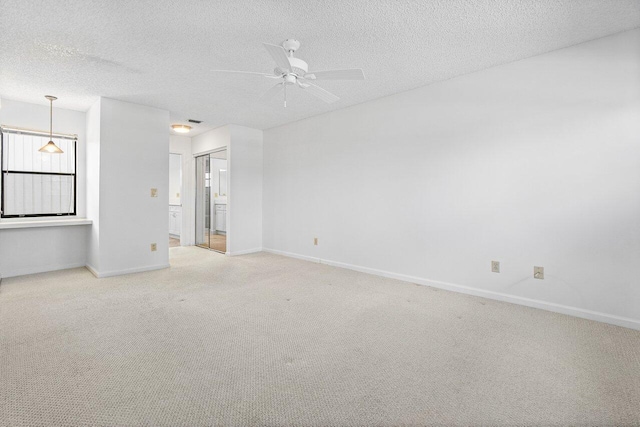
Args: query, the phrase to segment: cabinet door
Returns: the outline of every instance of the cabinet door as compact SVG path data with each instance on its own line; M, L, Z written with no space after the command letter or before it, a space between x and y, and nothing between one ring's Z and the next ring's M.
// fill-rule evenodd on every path
M180 229L181 221L179 217L180 215L181 214L175 211L171 211L170 213L169 211L169 233L175 235L179 235L180 233Z
M215 208L215 229L218 231L224 231L223 214L223 210L222 212L219 208Z
M178 236L182 235L181 234L182 217L182 213L179 211L175 213L174 222L174 234Z

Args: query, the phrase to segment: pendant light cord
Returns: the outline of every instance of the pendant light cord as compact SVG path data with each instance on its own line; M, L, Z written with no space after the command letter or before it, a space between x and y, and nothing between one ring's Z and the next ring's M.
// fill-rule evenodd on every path
M50 99L50 141L52 141L52 107L53 99L50 98L49 101Z

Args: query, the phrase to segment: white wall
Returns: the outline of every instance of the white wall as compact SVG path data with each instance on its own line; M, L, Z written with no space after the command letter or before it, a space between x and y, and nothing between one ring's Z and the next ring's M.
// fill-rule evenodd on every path
M194 156L206 153L222 147L228 147L228 182L229 190L227 200L227 250L230 255L238 255L261 250L262 240L262 131L237 125L228 125L203 133L192 138L192 148Z
M56 227L0 230L0 277L9 277L26 274L83 266L86 260L86 236L89 226L72 226L68 227ZM85 159L86 148L85 125L85 112L62 109L53 107L53 132L78 134L77 151L77 218L86 216ZM49 107L44 98L42 106L3 98L0 110L0 124L47 131L49 127ZM10 221L8 218L0 221Z
M262 247L262 208L263 166L263 131L236 125L230 125L231 135L231 142L228 160L229 165L228 180L229 191L227 213L228 223L232 234L227 251L232 255L237 255L259 251Z
M192 150L193 156L196 156L204 154L220 148L227 147L230 145L230 126L222 126L196 136L192 137Z
M177 153L171 153L169 156L169 204L179 206L181 205L182 185L182 155Z
M169 149L171 153L181 154L182 168L182 195L181 199L182 207L182 222L180 240L182 246L195 245L195 162L192 153L192 145L191 138L186 136L170 135L170 147Z
M86 186L87 195L86 202L86 217L92 219L92 225L86 236L87 256L86 262L96 271L100 270L99 242L100 236L100 131L101 101L97 100L94 104L86 113L86 134L87 140L86 147L86 163L87 167Z
M168 248L169 134L169 111L109 99L100 98L99 181L99 222L98 265L88 265L99 277L168 267ZM150 197L151 188L158 189L158 197ZM153 252L149 248L152 243L157 243L157 251ZM96 165L88 164L90 168Z
M90 229L90 225L80 226L45 227L40 228L0 229L0 278L5 278L23 275L71 268L84 267L86 263L86 237Z
M264 131L264 247L278 252L418 282L578 315L632 327L640 328L640 77L640 30L635 30L282 126ZM532 279L533 265L545 266L546 280ZM490 273L490 260L502 262L501 274ZM313 237L319 237L319 246L313 246Z

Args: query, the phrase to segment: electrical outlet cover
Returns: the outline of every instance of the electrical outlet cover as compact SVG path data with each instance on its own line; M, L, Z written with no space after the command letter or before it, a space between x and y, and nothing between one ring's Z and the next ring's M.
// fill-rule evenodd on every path
M538 266L534 266L534 278L537 279L544 279L544 267Z
M156 243L153 243L150 245L151 251L157 251L157 245Z

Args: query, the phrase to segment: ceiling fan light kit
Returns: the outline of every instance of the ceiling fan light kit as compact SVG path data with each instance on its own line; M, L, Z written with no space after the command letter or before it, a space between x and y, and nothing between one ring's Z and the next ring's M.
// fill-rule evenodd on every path
M218 72L260 75L269 78L280 80L259 99L264 100L270 99L282 92L284 96L284 107L286 107L286 86L296 86L327 103L332 103L337 101L341 98L310 82L318 80L364 80L365 76L361 69L352 69L317 71L310 72L307 62L294 56L295 51L299 49L301 43L294 39L287 39L280 45L276 45L265 43L263 45L276 64L273 74L245 71L223 70L212 70Z

